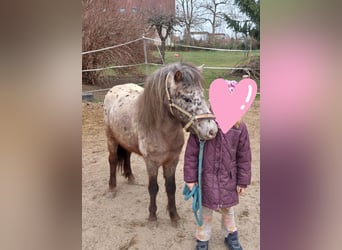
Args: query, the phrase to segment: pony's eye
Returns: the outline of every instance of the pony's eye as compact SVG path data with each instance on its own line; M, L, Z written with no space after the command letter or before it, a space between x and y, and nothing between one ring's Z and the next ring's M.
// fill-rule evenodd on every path
M191 99L187 97L183 97L184 101L190 103L193 101Z

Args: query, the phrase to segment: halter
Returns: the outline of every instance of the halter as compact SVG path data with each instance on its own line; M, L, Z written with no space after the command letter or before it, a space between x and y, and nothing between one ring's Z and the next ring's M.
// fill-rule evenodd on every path
M187 130L194 122L194 121L202 119L215 119L215 116L211 113L207 113L196 115L192 115L188 112L173 102L170 96L167 85L169 76L171 72L169 72L166 78L165 83L165 88L169 104L170 111L173 116L174 116L174 114L172 108L176 108L177 109L182 113L188 117L189 119L188 123L183 128Z

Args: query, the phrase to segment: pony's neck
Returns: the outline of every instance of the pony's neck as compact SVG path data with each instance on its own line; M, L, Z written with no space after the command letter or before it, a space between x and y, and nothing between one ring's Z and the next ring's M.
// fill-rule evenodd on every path
M165 129L168 130L168 129L172 130L176 128L174 127L181 128L183 127L180 121L170 112L169 108L168 107L168 111L163 118L165 118L162 120L158 122L160 123L156 124L156 125L161 128L163 128L163 126L168 125Z
M169 112L166 113L164 117L163 121L159 121L159 122L154 130L154 132L152 131L153 134L158 133L169 143L174 145L171 147L178 147L179 145L183 145L184 141L184 133L182 124Z
M154 133L158 131L163 131L164 134L169 131L173 131L178 129L182 129L182 124L171 114L170 109L167 103L164 101L161 107L160 104L154 103L150 100L146 100L149 98L153 98L153 96L145 96L145 90L138 98L136 103L137 107L136 108L141 125L141 129L145 130L147 134L148 133Z

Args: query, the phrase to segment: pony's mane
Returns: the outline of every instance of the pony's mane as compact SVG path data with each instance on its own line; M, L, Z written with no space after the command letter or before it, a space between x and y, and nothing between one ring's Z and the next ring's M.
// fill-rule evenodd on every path
M181 81L189 86L198 85L198 87L203 88L204 79L197 67L193 65L188 63L181 62L167 65L160 69L156 71L146 79L144 86L144 91L140 98L138 102L138 118L140 121L143 128L147 131L152 131L156 126L160 122L165 119L165 116L168 116L168 103L167 96L165 90L165 83L167 75L170 71L175 72L179 70L182 74L183 80Z

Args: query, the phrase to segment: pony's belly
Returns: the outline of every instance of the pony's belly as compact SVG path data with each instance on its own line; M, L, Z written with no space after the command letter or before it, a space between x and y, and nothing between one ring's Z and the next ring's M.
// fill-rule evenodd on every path
M141 133L139 135L139 148L143 157L147 157L151 160L161 165L169 162L178 161L179 155L181 152L184 142L184 134L182 128L178 130L174 130L172 134L170 134L166 139L160 132L156 131L152 135L148 135Z
M132 124L131 119L127 115L123 114L121 119L114 119L110 120L110 128L114 137L119 144L129 151L134 152L138 154L140 154L138 144L138 138L133 125Z
M112 135L119 144L124 147L128 150L135 153L140 154L138 144L137 130L135 122L136 112L135 103L138 96L143 92L143 88L137 85L133 84L126 84L122 85L118 85L113 87L107 94L104 101L104 114L105 126L110 129Z

